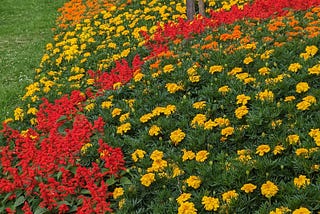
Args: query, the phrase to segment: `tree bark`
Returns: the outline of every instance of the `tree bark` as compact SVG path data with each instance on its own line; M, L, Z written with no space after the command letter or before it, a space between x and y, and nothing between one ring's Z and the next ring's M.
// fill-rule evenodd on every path
M187 18L188 20L192 20L194 19L195 11L195 0L186 0L187 12Z
M205 14L204 1L202 0L198 0L199 14L203 16L204 18Z

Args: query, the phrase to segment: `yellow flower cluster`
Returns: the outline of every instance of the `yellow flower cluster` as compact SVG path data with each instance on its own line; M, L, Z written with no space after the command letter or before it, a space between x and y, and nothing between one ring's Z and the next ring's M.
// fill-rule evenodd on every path
M145 114L140 117L140 121L141 123L145 123L152 119L152 118L160 115L163 114L167 116L175 112L176 110L176 106L174 105L168 105L165 107L157 107L153 109L151 113L149 113Z

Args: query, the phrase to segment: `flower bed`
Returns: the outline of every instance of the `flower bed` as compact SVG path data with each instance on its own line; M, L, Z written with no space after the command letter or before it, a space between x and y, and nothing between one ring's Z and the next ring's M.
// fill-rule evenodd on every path
M107 212L124 213L203 213L215 211L220 213L315 213L320 210L319 175L320 118L319 113L319 31L320 1L282 1L257 1L244 5L239 1L240 9L226 2L215 5L210 1L205 4L213 6L208 17L198 17L192 22L184 21L185 11L183 2L175 4L153 1L127 2L108 4L89 1L77 16L59 17L61 25L56 31L54 42L48 44L33 83L27 89L20 107L15 110L13 118L4 122L1 138L1 165L2 175L0 179L2 206L8 212L52 212L103 213ZM69 11L69 3L60 11Z

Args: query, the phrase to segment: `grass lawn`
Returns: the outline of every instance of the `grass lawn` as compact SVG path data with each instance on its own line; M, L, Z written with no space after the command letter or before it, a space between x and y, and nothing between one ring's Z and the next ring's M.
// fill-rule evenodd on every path
M51 41L53 35L51 29L54 25L55 20L58 14L57 9L62 6L66 0L27 0L2 0L0 6L0 81L0 122L12 115L11 112L16 106L24 92L24 88L30 83L32 82L34 70L39 64L47 42Z

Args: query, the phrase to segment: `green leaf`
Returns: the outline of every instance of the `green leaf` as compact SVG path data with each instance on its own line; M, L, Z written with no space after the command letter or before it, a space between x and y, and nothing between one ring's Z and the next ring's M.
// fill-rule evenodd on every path
M120 184L123 186L124 185L130 185L133 183L130 181L131 180L126 177L122 177L120 180Z
M14 207L17 207L23 204L25 201L26 200L24 196L21 196L17 198L14 204Z
M106 182L110 187L112 185L117 182L115 180L114 178L109 178Z
M87 189L83 189L79 192L82 194L89 195L91 194L89 190Z
M48 210L44 208L40 207L39 207L35 210L34 214L42 214L47 212Z

